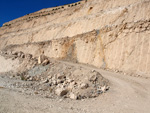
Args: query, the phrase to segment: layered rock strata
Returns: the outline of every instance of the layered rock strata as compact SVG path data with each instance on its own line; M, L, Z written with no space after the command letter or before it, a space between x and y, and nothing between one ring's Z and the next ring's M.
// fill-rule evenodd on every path
M0 28L0 49L10 51L22 51L25 53L30 53L36 56L43 54L49 57L59 59L63 59L71 61L93 65L100 68L116 70L133 74L137 74L142 76L146 76L150 77L150 56L149 52L150 44L150 0L132 0L128 1L124 0L89 0L87 1L81 1L73 5L60 6L59 9L53 8L44 9L40 11L21 17L20 19L14 20L8 23L4 24L4 26ZM48 15L46 11L57 12Z

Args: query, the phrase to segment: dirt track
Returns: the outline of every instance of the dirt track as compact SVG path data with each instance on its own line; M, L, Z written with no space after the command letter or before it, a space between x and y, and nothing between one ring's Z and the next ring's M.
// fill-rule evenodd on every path
M149 79L142 78L138 77L126 76L119 74L109 72L93 68L98 71L106 78L110 81L111 85L110 89L107 93L103 94L97 98L91 99L81 100L61 99L59 98L55 99L51 99L40 97L36 95L27 95L23 93L20 93L19 89L14 89L7 87L10 84L14 82L15 81L8 78L7 78L0 76L0 113L61 113L113 113L149 113L150 111L150 106L149 108L150 102L150 84ZM77 66L85 67L91 69L94 67L90 67L78 64L67 63L67 64Z

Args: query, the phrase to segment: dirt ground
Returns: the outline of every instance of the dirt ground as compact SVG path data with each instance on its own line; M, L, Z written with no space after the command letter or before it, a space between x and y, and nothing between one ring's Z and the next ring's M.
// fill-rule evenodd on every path
M106 71L92 67L87 66L80 64L75 64L66 62L62 62L64 63L78 67L83 67L89 69L94 69L102 74L104 78L108 79L110 83L110 88L108 92L104 93L98 97L89 99L75 100L73 100L65 98L48 98L40 96L35 94L25 93L21 88L13 87L10 85L16 82L25 82L18 79L12 79L8 77L6 77L1 74L0 77L0 113L150 113L150 106L149 108L150 102L150 82L149 78L136 77L125 75L115 73Z

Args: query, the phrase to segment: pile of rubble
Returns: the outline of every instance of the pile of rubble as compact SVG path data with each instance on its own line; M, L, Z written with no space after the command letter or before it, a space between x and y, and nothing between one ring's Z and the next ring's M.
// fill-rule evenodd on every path
M33 57L33 55L31 54L25 54L21 51L18 52L14 51L2 51L1 50L0 55L5 57L7 59L11 59L13 60L18 59L20 62L20 66L18 70L16 70L22 72L24 70L33 68L35 66L40 64L44 66L45 65L49 64L49 60L48 57L44 56L45 55L41 55L38 57Z
M109 88L109 84L108 80L103 77L100 73L94 70L90 70L83 68L79 66L74 66L50 59L44 55L40 55L38 58L34 58L33 56L29 54L25 54L21 52L16 52L10 55L6 54L6 53L4 54L10 57L11 55L16 56L12 58L20 58L22 61L14 76L19 76L21 80L28 81L32 81L40 84L33 86L35 87L32 87L37 93L42 90L47 91L50 93L52 93L61 97L69 98L74 99L78 99L93 98L98 96L101 94L106 92Z

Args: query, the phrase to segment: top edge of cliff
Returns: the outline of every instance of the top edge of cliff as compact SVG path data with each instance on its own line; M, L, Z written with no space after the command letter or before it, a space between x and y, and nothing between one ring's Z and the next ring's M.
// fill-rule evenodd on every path
M2 26L3 27L10 26L12 24L22 20L26 20L22 18L27 17L29 17L30 19L34 18L31 16L35 15L39 14L39 15L43 13L48 13L45 15L41 15L44 16L49 15L49 13L56 13L56 11L63 9L72 8L70 7L76 6L81 4L85 4L83 3L88 2L88 0L79 0L81 1L70 3L71 4L66 4L58 6L46 8L44 8L35 12L31 13L25 15L12 20L4 23Z

